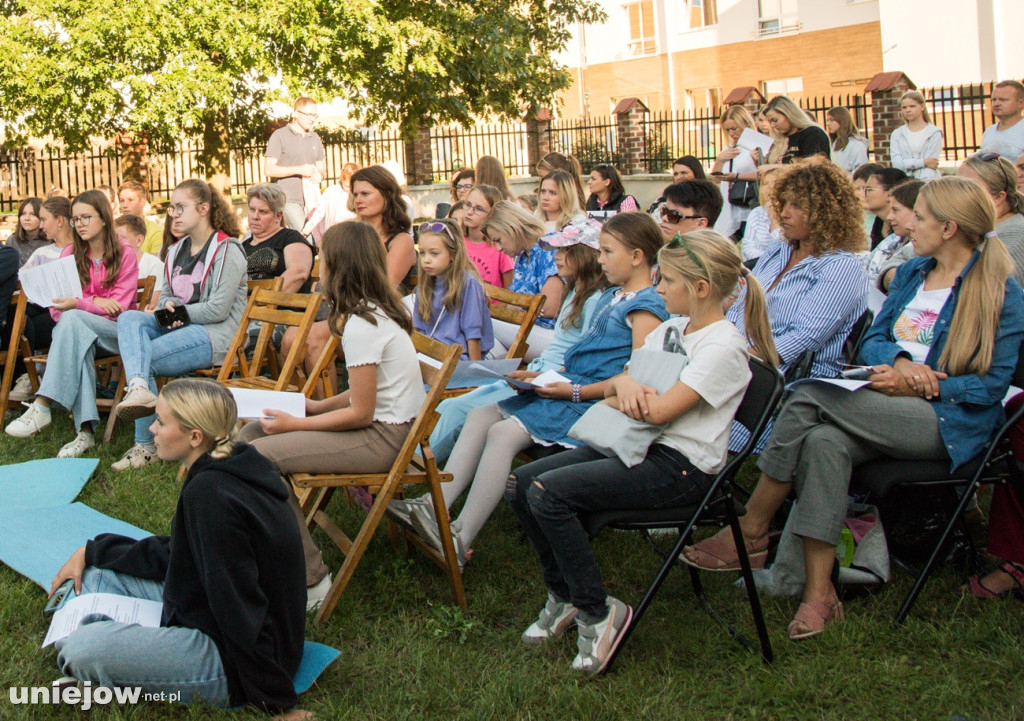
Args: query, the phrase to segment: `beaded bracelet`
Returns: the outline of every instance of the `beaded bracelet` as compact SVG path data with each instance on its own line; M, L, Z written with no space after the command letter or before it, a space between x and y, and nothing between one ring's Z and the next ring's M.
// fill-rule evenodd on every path
M571 384L571 389L572 395L571 399L573 403L579 403L582 401L581 396L581 384Z

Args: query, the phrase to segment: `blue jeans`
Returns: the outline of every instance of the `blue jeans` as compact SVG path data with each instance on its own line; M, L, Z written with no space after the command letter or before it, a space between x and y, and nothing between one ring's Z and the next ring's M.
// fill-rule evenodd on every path
M118 338L117 323L110 319L85 311L75 309L63 312L54 329L48 355L48 360L38 394L73 412L76 430L88 426L99 419L96 403L96 376L94 364L97 349L111 353L118 353Z
M213 706L229 706L229 690L219 651L211 638L198 630L181 627L148 628L114 621L100 614L91 614L84 617L79 628L67 637L55 642L58 665L63 674L104 687L141 687L143 693L174 694L184 704L199 699ZM90 566L83 575L82 593L111 593L162 602L163 583Z
M151 392L157 393L156 376L177 377L194 370L211 367L213 360L213 350L208 332L202 325L190 324L173 330L160 326L153 314L139 311L128 311L120 315L117 323L118 341L127 382L138 376L147 380ZM152 444L153 436L149 429L154 416L136 420L135 431L135 442L144 445Z
M691 464L682 454L664 445L654 444L642 462L629 469L616 457L609 458L588 447L577 448L524 465L512 472L506 488L506 496L539 558L546 583L555 596L576 606L585 622L593 623L607 616L606 592L585 530L578 515L613 509L640 509L685 506L697 502L710 485L711 478Z

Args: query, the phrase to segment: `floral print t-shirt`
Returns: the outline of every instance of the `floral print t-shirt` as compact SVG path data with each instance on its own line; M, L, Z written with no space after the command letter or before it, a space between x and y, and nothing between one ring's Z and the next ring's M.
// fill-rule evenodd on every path
M557 275L557 268L554 259L554 250L543 250L538 244L533 246L530 250L519 253L514 262L514 277L509 289L514 292L533 295L540 293L543 286L549 277ZM552 328L554 323L553 319L538 318L536 325L543 327Z
M915 296L896 320L893 332L894 338L903 349L910 353L915 363L924 364L934 340L934 328L942 308L949 296L952 289L948 288L926 291L922 285Z

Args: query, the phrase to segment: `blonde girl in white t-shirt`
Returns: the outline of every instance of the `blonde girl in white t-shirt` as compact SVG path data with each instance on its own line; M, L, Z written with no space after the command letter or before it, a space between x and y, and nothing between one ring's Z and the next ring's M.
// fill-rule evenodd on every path
M752 274L748 277L735 243L716 232L705 230L677 236L659 252L660 281L657 288L669 313L684 316L667 320L647 336L644 347L661 351L666 335L676 335L687 360L674 387L661 394L623 374L608 381L603 402L635 420L665 427L640 462L632 467L588 447L564 452L515 469L509 479L506 495L538 556L548 588L548 599L537 620L522 634L524 643L541 644L564 633L575 617L579 629L578 654L571 667L593 675L604 670L632 619L632 608L606 594L586 533L576 515L620 508L650 508L684 506L698 501L726 460L731 423L750 379L747 348L774 364L778 363L762 288ZM745 323L751 337L746 338L724 317L724 308L740 282L748 284Z
M376 473L388 471L401 449L425 396L417 354L411 339L412 318L388 277L384 247L374 227L361 221L347 221L328 228L321 241L321 283L331 308L327 326L339 337L348 372L349 390L324 400L306 400L306 418L295 417L276 409L266 409L267 418L248 424L238 436L276 464L282 473ZM307 582L311 602L326 592L330 580L319 551L309 536L298 505L292 495L291 503L300 521L306 560Z

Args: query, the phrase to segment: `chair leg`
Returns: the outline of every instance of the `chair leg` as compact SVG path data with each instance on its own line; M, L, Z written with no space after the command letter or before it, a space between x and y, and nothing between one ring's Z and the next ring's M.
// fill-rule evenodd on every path
M449 527L448 514L440 484L437 467L431 456L428 460L426 474L435 512L435 519L439 528L446 568L451 584L456 603L463 609L468 608L462 576L455 550L453 540L450 533L445 532Z
M896 625L902 625L923 588L929 576L939 560L953 533L955 527L978 487L978 483L971 483L965 490L950 520L945 526L941 535L926 563L917 576L911 590L905 599L896 616L895 621Z
M731 527L741 566L741 573L747 593L753 619L758 636L763 662L770 664L773 660L773 653L764 618L750 563L738 518L733 503L733 497L730 489L726 489L725 494L726 513Z
M125 374L122 367L118 380L118 383L112 405L108 414L106 425L104 431L103 442L108 445L111 441L117 425L117 407L123 398L125 393L126 383Z

